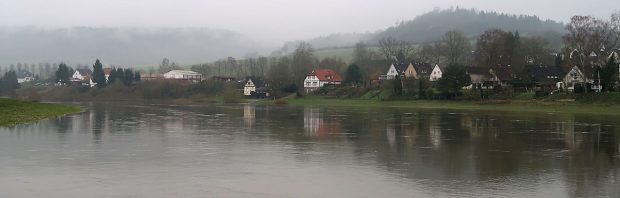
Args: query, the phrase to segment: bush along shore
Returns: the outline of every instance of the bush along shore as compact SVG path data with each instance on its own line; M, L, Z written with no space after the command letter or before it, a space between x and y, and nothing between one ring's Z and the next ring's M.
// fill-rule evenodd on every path
M30 122L46 118L58 116L63 116L68 114L75 113L83 112L84 108L78 106L65 104L40 103L36 102L24 101L5 98L0 98L0 126L12 125Z

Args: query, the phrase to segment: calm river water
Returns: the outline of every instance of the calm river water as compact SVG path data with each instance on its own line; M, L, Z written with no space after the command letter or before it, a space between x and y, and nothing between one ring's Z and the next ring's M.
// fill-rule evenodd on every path
M0 128L0 197L620 197L619 168L620 116L601 116L566 114L458 111L444 110L325 108L311 107L263 106L246 105L178 106L140 104L96 103L83 105L89 108L87 112L60 118L49 119L30 124Z

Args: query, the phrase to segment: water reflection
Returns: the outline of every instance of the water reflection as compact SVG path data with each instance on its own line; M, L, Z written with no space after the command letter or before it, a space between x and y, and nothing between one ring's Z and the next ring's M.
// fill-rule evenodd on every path
M380 109L368 110L246 105L240 106L201 106L187 107L163 105L94 103L86 104L90 110L82 114L45 120L31 124L0 128L0 163L5 169L1 170L0 195L17 195L21 192L8 187L24 187L10 181L24 177L34 184L43 184L45 180L38 180L34 173L47 173L55 169L67 170L66 174L78 174L67 179L53 174L49 178L89 184L93 180L73 180L81 176L90 177L81 169L95 169L106 175L111 175L123 183L123 174L140 178L151 178L154 186L163 186L173 183L184 185L188 195L197 195L202 184L213 192L228 192L212 186L222 186L249 193L240 195L250 196L264 193L268 195L297 195L310 192L313 188L296 188L322 182L331 187L328 181L343 182L366 181L358 186L375 190L364 194L354 190L342 195L404 195L474 197L484 196L521 197L582 197L605 196L615 197L620 195L617 175L620 144L616 121L618 117L565 114L487 112L428 110ZM291 190L274 191L244 182L249 177L275 185L289 185ZM118 190L123 197L137 192L130 189ZM154 190L152 195L171 196L163 192ZM331 193L343 192L343 189L332 189ZM80 189L72 189L79 195Z

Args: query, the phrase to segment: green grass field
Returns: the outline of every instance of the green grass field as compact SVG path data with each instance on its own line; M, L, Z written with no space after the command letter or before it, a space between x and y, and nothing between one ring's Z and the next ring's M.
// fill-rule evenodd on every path
M81 112L85 110L81 107L72 105L62 104L58 104L42 103L23 101L4 98L0 98L0 126L11 125L30 122L50 117L68 115L66 114Z
M620 115L620 105L608 103L604 104L590 104L575 102L570 102L554 101L550 102L538 101L490 101L484 102L462 101L425 100L388 101L357 99L334 99L315 96L308 96L301 98L292 98L288 100L288 104L292 105L313 106L338 107L373 108L380 108L384 107L397 108L439 109L471 110L498 111L531 112L578 113L593 114L616 115Z

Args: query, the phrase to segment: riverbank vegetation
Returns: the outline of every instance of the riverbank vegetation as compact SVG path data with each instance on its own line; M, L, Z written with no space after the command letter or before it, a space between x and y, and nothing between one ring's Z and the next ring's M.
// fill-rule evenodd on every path
M345 99L320 96L290 97L283 103L291 105L310 106L335 107L374 108L391 108L414 109L430 109L477 110L500 111L523 112L535 112L568 113L600 114L611 115L620 115L620 95L614 94L616 100L597 103L589 102L589 99L571 99L567 98L563 99L551 100L542 99L538 100L491 100L481 101L459 100L398 100L386 101L362 99ZM591 95L590 97L597 98L601 100L607 100L608 97Z
M46 118L65 115L73 113L77 113L83 111L84 109L78 106L63 104L40 103L36 102L16 100L12 99L4 98L0 98L0 126L10 125L24 123Z

